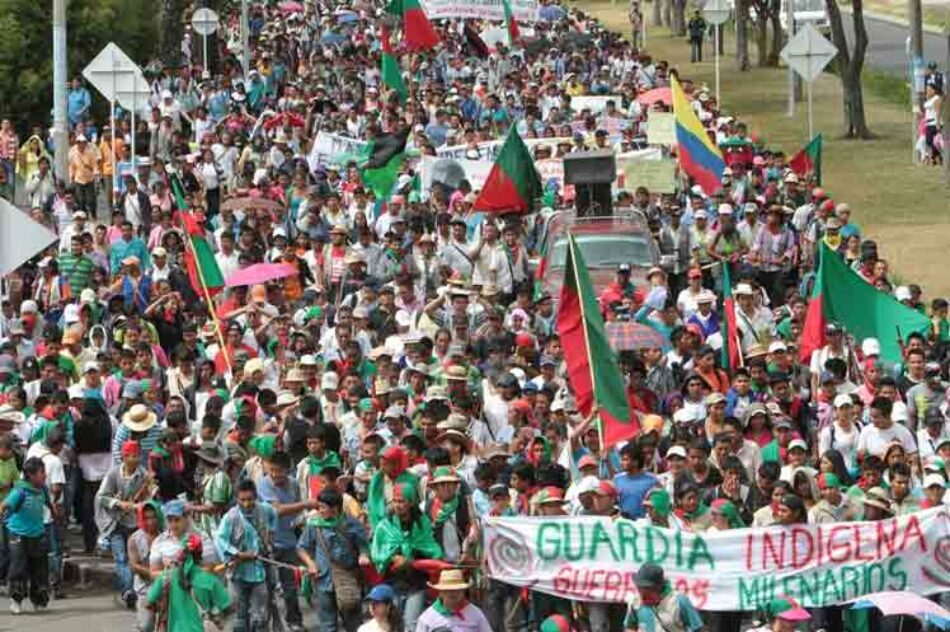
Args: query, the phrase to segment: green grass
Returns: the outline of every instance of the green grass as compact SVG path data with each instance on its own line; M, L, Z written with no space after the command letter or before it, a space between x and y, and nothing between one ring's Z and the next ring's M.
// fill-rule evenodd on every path
M863 74L863 84L866 91L884 101L892 104L905 111L909 111L911 107L910 86L903 76L878 70L866 68Z
M815 131L824 134L823 174L825 187L837 201L847 201L854 210L854 218L866 233L879 241L884 255L908 282L919 282L931 296L950 294L950 280L935 263L944 255L946 238L950 233L950 189L943 183L940 168L912 164L912 116L903 80L867 72L865 86L866 114L874 141L843 140L843 109L840 79L827 72L813 83ZM725 54L721 61L722 107L748 124L750 130L763 136L767 144L792 154L808 140L806 103L799 103L795 117L787 117L787 70L757 67L743 74L734 70L732 33L726 33ZM711 60L701 64L689 64L689 50L684 38L673 38L666 29L649 25L647 49L655 59L667 60L692 80L714 85L714 67ZM619 32L628 32L627 3L587 2L578 4ZM754 61L755 55L753 42L750 52Z

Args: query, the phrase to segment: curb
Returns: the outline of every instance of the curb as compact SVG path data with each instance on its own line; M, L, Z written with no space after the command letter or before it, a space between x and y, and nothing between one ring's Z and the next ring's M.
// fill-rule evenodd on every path
M64 582L74 583L81 590L85 590L91 587L110 587L113 582L113 565L110 559L95 560L88 558L65 558L63 562L62 574Z
M904 19L886 14L864 10L864 17L909 29L909 21ZM933 35L946 35L945 31L938 27L926 24L923 24L923 32ZM850 15L852 11L851 7L847 6L842 6L841 11Z

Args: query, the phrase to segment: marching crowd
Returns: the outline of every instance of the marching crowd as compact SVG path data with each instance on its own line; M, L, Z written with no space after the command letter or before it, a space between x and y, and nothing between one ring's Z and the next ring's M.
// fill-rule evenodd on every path
M546 181L543 209L520 217L472 213L473 186L419 188L416 157L461 144L470 158L514 125L523 138L558 139L532 148L541 157L604 146L622 152L644 147L648 116L669 104L640 105L636 96L668 84L672 70L579 11L544 2L530 38L486 56L471 21L439 20L436 50L401 56L410 102L380 84L383 9L359 0L351 5L267 3L251 7L251 72L242 77L238 17L227 14L213 69L203 69L185 41L181 68L150 67L153 95L140 114L133 165L128 112L113 131L92 115L90 91L77 79L71 86L69 175L62 181L52 175L47 136L38 125L22 145L8 120L0 130L5 192L60 239L6 280L0 315L0 573L14 615L63 597L62 558L108 552L114 563L117 595L140 631L191 632L209 624L256 632L278 625L296 632L313 611L320 631L680 631L740 629L742 613L699 612L649 563L639 570L630 605L575 602L509 586L485 573L480 527L487 517L604 515L689 531L881 519L944 504L950 458L947 406L948 303L911 284L894 287L887 262L849 208L720 110L710 90L679 77L711 139L738 147L714 195L682 179L677 194L618 190L617 211L642 214L660 257L643 280L625 263L599 297L607 323L641 323L661 334L662 342L620 350L619 359L639 434L605 447L593 415L578 414L556 327L557 299L535 275L549 219L572 204L570 187ZM931 317L932 330L905 336L901 363L883 362L878 339L856 340L836 323L827 323L827 344L802 361L798 351L819 247L828 246L867 283ZM388 200L378 200L352 161L310 164L306 158L318 130L369 140L409 125L405 164ZM195 282L196 237L207 241L224 279L262 262L290 265L291 273L214 294ZM854 623L837 608L806 611L789 597L770 602L761 629L784 632L805 621L832 631ZM731 269L741 363L723 369L723 265ZM572 108L572 97L617 94L610 116L626 123L608 133L601 114ZM65 545L81 532L81 548Z

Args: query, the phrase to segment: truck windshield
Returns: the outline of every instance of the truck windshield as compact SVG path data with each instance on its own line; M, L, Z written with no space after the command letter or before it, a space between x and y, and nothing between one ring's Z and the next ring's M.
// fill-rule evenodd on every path
M615 267L625 262L632 266L649 267L653 265L651 247L645 235L616 235L606 234L588 235L580 234L575 236L585 262L589 268L598 268ZM559 239L554 243L551 261L553 267L558 268L563 267L565 263L567 243L567 239Z

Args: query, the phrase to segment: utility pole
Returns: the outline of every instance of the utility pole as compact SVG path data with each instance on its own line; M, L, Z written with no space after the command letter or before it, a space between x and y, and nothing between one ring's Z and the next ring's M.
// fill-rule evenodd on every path
M790 65L787 69L788 89L788 94L787 117L795 117L797 95L796 91L797 87L796 74ZM796 33L796 29L793 6L793 0L785 0L786 24L786 31L787 35L786 42L790 42L794 37Z
M67 0L53 0L53 61L54 65L53 82L53 137L55 149L54 162L56 176L64 180L68 180L68 150L67 89L68 76L67 78L66 9Z
M913 134L914 161L917 161L916 145L918 124L921 116L923 116L924 86L923 74L924 70L923 47L922 0L908 0L908 10L910 34L911 81L912 81L914 121Z
M241 32L242 54L243 74L245 82L245 89L247 89L249 79L250 65L249 42L249 7L248 9L249 0L241 0Z

